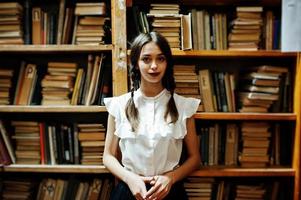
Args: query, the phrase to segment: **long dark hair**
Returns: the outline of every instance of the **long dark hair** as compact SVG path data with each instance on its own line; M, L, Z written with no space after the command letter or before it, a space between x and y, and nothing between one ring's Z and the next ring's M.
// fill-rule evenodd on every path
M173 65L174 65L171 51L170 47L166 38L157 32L151 32L146 34L142 33L135 38L133 42L131 47L130 62L130 75L132 83L131 94L131 98L128 100L125 111L126 112L126 116L130 123L134 132L137 130L139 123L138 110L135 106L134 101L134 91L138 89L140 84L141 79L141 75L139 70L138 61L140 57L141 51L144 45L150 42L156 43L166 58L167 63L167 67L164 75L162 79L162 83L163 87L167 89L170 93L171 97L168 103L166 111L164 117L165 121L167 120L167 116L170 115L171 119L170 123L175 123L178 119L178 113L173 96L175 88L176 87L173 72Z

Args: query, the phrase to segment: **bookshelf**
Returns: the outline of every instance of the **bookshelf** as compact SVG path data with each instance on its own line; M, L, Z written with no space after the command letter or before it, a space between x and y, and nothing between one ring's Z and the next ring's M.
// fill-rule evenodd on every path
M197 112L194 116L197 124L207 123L210 124L225 124L230 123L239 124L243 122L267 122L273 125L278 124L285 127L291 127L286 130L281 131L281 135L291 137L291 144L286 151L286 155L291 159L282 165L274 165L263 167L240 167L239 164L235 166L226 166L222 164L211 166L203 166L198 170L192 173L190 177L213 178L219 181L222 180L238 180L242 182L258 179L267 181L284 180L290 188L291 194L287 196L280 196L274 199L300 199L300 117L301 113L300 94L301 91L300 82L301 73L300 52L282 52L278 49L268 50L261 46L257 51L250 51L240 50L230 51L226 49L222 50L189 50L173 49L172 53L175 59L175 65L195 65L202 69L207 68L213 71L230 71L237 75L246 67L252 67L264 64L278 66L287 66L291 74L291 86L292 90L291 95L291 110L287 112L270 112L266 113L246 112L215 112ZM152 9L151 3L178 4L180 8L179 14L188 14L192 9L201 10L208 10L209 13L222 12L232 16L235 11L235 6L263 6L263 10L274 10L278 18L281 8L281 0L273 1L269 0L244 2L236 0L219 0L209 1L205 0L199 1L189 1L185 0L177 1L152 1L148 2L137 0L127 0L127 6L128 14L127 18L128 34L128 39L133 38L131 30L136 30L132 18L135 9L147 15L150 9ZM151 26L152 18L148 18L149 29L152 30ZM138 25L141 26L140 22L138 18ZM192 31L192 38L194 36Z
M277 123L291 124L292 127L289 132L284 134L292 134L294 139L292 142L291 161L288 165L283 166L279 165L262 168L249 168L217 166L202 166L201 169L192 173L190 177L226 179L233 178L243 181L247 178L265 180L284 180L292 186L292 199L298 200L300 196L300 155L301 105L300 101L301 97L301 54L296 52L286 53L276 50L266 50L262 49L255 51L202 50L172 50L176 63L182 63L189 59L189 64L202 64L209 68L215 63L215 65L227 63L226 67L230 69L232 63L236 72L244 67L239 63L260 63L281 64L288 63L288 67L295 73L292 73L292 112L284 113L250 113L228 112L199 112L194 115L197 122L230 122L239 123L242 121L267 121L272 124ZM127 63L127 34L130 24L127 20L127 14L133 5L149 7L149 2L137 0L128 0L126 1L111 1L111 16L112 40L111 44L105 44L94 46L77 45L69 44L51 45L47 44L33 45L0 45L0 60L6 63L12 62L17 63L9 59L16 57L28 58L33 55L40 57L37 61L57 56L64 60L64 57L80 59L86 59L88 54L95 54L106 53L111 56L112 68L112 95L115 96L122 94L128 91ZM71 106L13 105L0 105L0 119L10 120L17 119L21 120L24 117L28 120L53 118L65 120L71 115L71 120L95 121L105 119L107 113L104 106L94 105L87 106L77 105ZM109 171L100 165L80 165L76 164L68 165L63 164L55 165L19 164L13 164L0 167L0 173L7 177L14 173L23 175L27 173L36 175L43 174L53 174L60 173L62 176L66 174L87 175L110 175ZM233 5L241 5L241 1L237 0L214 0L210 1L206 0L182 0L176 2L187 11L192 7L197 7L216 8L223 11L223 7L233 7ZM281 6L281 0L264 0L254 4L270 7L278 10ZM161 3L173 3L174 1L165 0ZM158 3L158 1L152 1L151 2ZM252 4L251 1L246 4ZM214 68L222 68L218 66Z
M112 72L108 77L112 80L109 84L111 95L115 96L128 92L127 77L126 53L125 26L125 3L121 2L108 0L104 1L67 1L69 0L49 1L31 0L29 1L18 1L25 9L25 5L30 1L30 14L33 7L40 7L46 12L48 12L48 7L55 8L58 14L60 4L64 3L64 10L71 8L75 10L76 2L86 3L90 2L93 3L106 2L107 6L106 10L109 18L107 25L110 29L107 36L106 42L96 45L92 45L72 44L71 40L68 43L60 44L48 41L43 44L0 44L0 60L6 68L16 70L12 84L14 89L17 81L16 76L19 70L21 61L24 60L27 62L37 64L39 69L47 70L47 63L51 61L66 62L74 62L78 63L78 68L82 68L87 69L88 56L91 55L95 56L103 54L106 56ZM99 104L89 105L14 105L11 100L10 105L0 105L0 118L6 125L13 121L28 121L49 122L53 121L56 124L90 123L102 123L106 126L107 111L105 107ZM0 166L1 182L1 196L3 187L3 180L9 179L13 173L16 178L24 179L26 181L31 178L40 181L51 177L57 180L62 179L66 181L71 177L79 178L77 180L88 182L92 189L94 177L102 180L104 185L111 186L111 181L109 184L105 178L112 180L112 175L109 172L103 165L95 164L57 164L53 165L49 164L9 164L11 165ZM103 199L108 199L99 192L96 195ZM36 185L34 192L35 196L39 185ZM72 22L72 31L74 27L75 22ZM8 126L10 134L12 127ZM14 147L16 142L12 139ZM75 13L71 16L75 19ZM30 18L30 28L32 27ZM11 94L16 93L13 90ZM9 2L17 2L13 0ZM103 189L109 187L102 187ZM71 36L75 34L71 33ZM102 193L106 194L106 191Z

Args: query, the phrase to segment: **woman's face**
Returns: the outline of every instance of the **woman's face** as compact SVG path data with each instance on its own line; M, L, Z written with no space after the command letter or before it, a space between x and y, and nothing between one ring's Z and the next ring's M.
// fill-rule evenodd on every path
M141 85L144 84L158 84L162 85L161 81L164 75L167 65L167 61L165 56L160 49L158 45L154 42L150 42L146 44L142 48L138 62L139 69L141 74Z

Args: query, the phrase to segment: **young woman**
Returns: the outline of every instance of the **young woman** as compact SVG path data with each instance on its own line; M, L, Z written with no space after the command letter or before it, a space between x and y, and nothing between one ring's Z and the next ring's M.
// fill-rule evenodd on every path
M132 88L131 92L120 96L105 99L105 104L109 113L107 131L103 161L105 166L116 176L121 180L112 192L111 199L121 200L138 199L156 200L165 199L187 199L181 180L198 167L200 163L199 148L199 142L195 130L194 120L191 116L195 113L200 102L198 99L183 97L174 93L175 87L175 81L173 75L173 61L170 47L166 39L161 34L154 32L146 34L141 34L133 41L130 58L131 66L130 70L132 82ZM187 151L187 158L183 164L179 165L183 141L184 141ZM116 155L119 144L121 155L121 164L118 160Z

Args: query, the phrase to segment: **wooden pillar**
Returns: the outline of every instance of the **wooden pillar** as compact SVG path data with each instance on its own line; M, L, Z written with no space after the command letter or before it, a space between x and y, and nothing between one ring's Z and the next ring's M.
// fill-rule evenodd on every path
M126 46L127 42L126 31L126 0L111 0L111 9L112 31L112 42L113 46L112 57L112 68L113 90L113 96L115 96L128 92L127 75L127 57Z
M297 53L297 60L295 78L294 99L293 97L294 105L294 112L297 116L296 121L295 138L294 142L293 163L293 168L295 169L294 194L294 200L299 200L300 198L300 170L300 151L301 149L300 144L301 136L300 138L301 130L300 132L301 124L300 126L301 114L301 102L300 104L301 98L301 53Z

